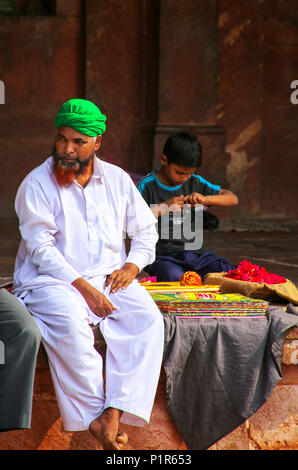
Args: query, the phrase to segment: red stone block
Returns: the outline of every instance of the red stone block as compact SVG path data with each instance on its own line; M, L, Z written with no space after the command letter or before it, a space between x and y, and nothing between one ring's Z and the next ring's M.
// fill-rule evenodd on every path
M42 345L38 354L35 379L31 430L20 430L0 433L0 450L101 450L101 445L88 431L74 432L64 432L62 421L57 404L46 355ZM126 450L171 450L186 449L185 444L173 421L167 408L166 395L166 380L164 371L162 370L149 425L142 428L120 424L120 429L128 433L129 439ZM98 330L95 328L95 347L104 359L106 346L104 341Z

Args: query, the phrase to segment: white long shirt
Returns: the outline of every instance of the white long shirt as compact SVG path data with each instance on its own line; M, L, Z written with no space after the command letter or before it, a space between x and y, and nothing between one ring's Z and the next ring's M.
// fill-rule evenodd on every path
M58 280L69 283L80 277L89 278L100 275L107 275L116 269L120 269L125 262L135 263L140 271L155 260L155 245L157 241L156 220L154 216L127 173L120 168L94 157L94 173L85 189L75 181L70 187L59 187L52 171L53 158L49 157L46 161L27 175L18 189L14 206L19 219L19 226L22 238L16 258L14 277L15 293L20 293L24 290L54 282ZM124 239L127 233L131 240L130 252L126 254Z

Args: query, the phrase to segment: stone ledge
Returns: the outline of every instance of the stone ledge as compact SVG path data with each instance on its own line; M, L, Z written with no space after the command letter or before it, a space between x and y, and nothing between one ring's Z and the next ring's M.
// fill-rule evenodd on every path
M298 450L298 385L284 386L278 385L274 390L267 402L248 420L236 429L208 449L210 450Z
M298 449L297 435L298 399L298 365L283 363L282 367L283 377L265 404L248 420L236 429L208 449L210 450L225 450ZM64 431L52 383L45 350L41 347L39 352L35 380L31 429L0 433L0 450L101 450L99 443L86 431L72 433ZM162 369L151 417L150 424L144 428L140 428L129 426L120 426L129 434L128 450L186 450L186 446L172 419L167 407L166 398L166 383L165 374ZM283 359L288 362L288 353L287 348L292 348L291 342L298 340L298 328L292 328L286 336L286 351ZM95 338L95 348L104 355L105 351L105 341L98 333Z
M209 450L298 450L298 327L293 327L286 333L282 357L282 378L265 404L248 420L208 449ZM38 354L35 379L31 429L0 433L0 450L101 450L100 444L91 435L88 431L76 432L64 432L62 423L49 370L47 357L42 344ZM120 426L129 434L128 450L186 450L187 448L168 411L166 400L166 382L165 373L162 369L149 425L144 428L139 428L131 426ZM93 328L95 340L95 347L104 357L106 346L105 342L98 328Z
M293 332L289 331L289 334L286 335L283 349L282 360L282 364L291 365L298 365L298 329L296 328L294 329L297 331Z
M298 327L293 327L286 333L282 357L282 364L287 365L298 365ZM98 328L93 329L95 338L95 348L101 353L103 353L105 349L105 342ZM41 344L37 359L37 368L48 367L47 357L44 349ZM298 374L298 368L297 371Z

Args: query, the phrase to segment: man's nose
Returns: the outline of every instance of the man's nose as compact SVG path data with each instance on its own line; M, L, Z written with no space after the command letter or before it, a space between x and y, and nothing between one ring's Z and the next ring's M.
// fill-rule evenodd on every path
M69 154L74 153L75 149L74 151L74 146L72 142L70 141L69 140L66 144L65 153L69 155Z

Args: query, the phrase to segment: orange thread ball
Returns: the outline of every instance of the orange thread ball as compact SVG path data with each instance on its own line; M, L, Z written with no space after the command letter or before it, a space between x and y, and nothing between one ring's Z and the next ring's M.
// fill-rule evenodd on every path
M180 283L182 286L193 285L198 285L198 286L202 284L201 277L199 274L193 271L187 271L182 275L180 279Z

